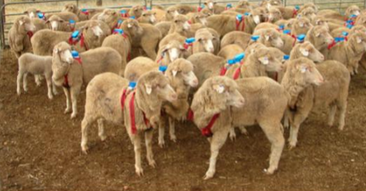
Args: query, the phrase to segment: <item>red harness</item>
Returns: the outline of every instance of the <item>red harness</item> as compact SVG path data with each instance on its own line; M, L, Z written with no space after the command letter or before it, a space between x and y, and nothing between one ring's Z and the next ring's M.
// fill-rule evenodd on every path
M80 38L77 40L73 40L72 36L70 37L68 41L70 45L76 45L80 40L80 46L85 48L85 50L88 50L87 46L86 46L84 37L83 33L81 33Z
M129 104L129 113L131 124L131 130L132 134L136 134L137 131L135 117L135 93L137 92L133 92ZM128 94L127 89L124 89L121 98L121 107L123 112L123 110L125 105L124 103L126 99ZM146 117L144 112L142 112L144 120L145 125L149 128L151 128L150 122L149 121Z
M203 136L207 137L211 137L213 134L211 130L214 124L219 117L220 115L220 113L218 113L214 115L209 122L207 126L201 129L201 132ZM189 108L188 115L187 119L193 121L194 119L194 112L190 109Z
M245 62L240 62L240 65L239 66L235 71L233 75L233 79L235 80L238 79L241 72L241 67L244 63Z
M235 20L236 24L236 30L239 30L240 24L243 23L242 26L241 31L244 31L245 29L245 15L244 17L243 15L242 20L239 21L238 19Z
M65 75L64 76L64 84L63 82L62 86L68 89L70 88L68 77L68 74L67 74ZM75 61L76 59L81 66L82 62L82 61L80 57L76 58L74 58Z
M33 35L33 32L32 31L28 31L27 34L29 38L30 40Z
M327 49L329 50L336 45L336 43L334 39L331 44L328 45Z
M296 15L297 17L298 11L295 7L293 11L293 16L291 17L295 18Z

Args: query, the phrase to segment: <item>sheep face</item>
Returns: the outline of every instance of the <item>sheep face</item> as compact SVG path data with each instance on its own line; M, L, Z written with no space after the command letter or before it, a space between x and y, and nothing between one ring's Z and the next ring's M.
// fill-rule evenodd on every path
M96 36L94 37L99 38L103 36L103 31L100 26L100 25L97 21L93 20L91 21L90 21L84 26L83 31L84 35L92 36Z
M142 14L144 10L143 6L138 5L133 7L132 7L130 11L132 11L132 14L130 15L133 15L137 18L139 18Z
M349 41L348 41L351 45L352 43L355 48L359 50L366 51L366 34L362 32L356 32L350 35L349 36Z
M282 15L280 11L276 8L273 7L269 9L269 13L268 20L269 22L274 23L279 20L282 19Z
M200 13L204 14L206 17L206 18L212 15L213 14L211 10L207 9L203 9L203 11L202 9Z
M193 72L193 65L190 61L180 58L176 60L168 65L168 68L166 73L169 80L174 84L175 80L182 80L182 82L177 82L179 83L177 84L182 84L182 83L186 86L195 87L197 87L198 83L198 80L196 76Z
M56 15L52 15L46 22L47 24L51 24L50 25L51 30L55 31L59 30L60 27L64 21L64 20L60 18L60 17Z
M307 18L311 21L313 21L316 17L316 15L317 17L316 12L313 8L309 7L304 9L303 9L300 14L302 14L300 15Z
M244 104L244 98L240 93L238 90L238 87L235 81L227 77L223 76L217 76L206 80L202 87L209 88L209 94L213 103L214 107L218 107L223 110L231 106L239 108L243 106ZM205 95L203 96L207 96L209 95Z
M194 18L194 22L197 23L199 22L200 23L205 26L207 25L207 18L208 16L200 12L199 12L195 14L193 18Z
M317 26L322 26L325 27L329 32L329 27L328 22L324 20L324 19L320 17L316 17L314 21L316 27Z
M189 31L191 27L190 23L188 22L188 18L186 16L182 15L178 15L174 17L174 24L175 26L178 30Z
M78 9L75 4L66 4L63 10L61 11L64 12L70 12L76 14L77 14L78 10Z
M197 39L197 40L204 48L206 52L212 53L216 50L214 50L214 46L213 42L217 40L211 33L208 33L207 36L202 36L198 38Z
M360 9L357 5L353 5L349 7L348 7L345 13L346 16L355 15L357 16L360 15Z
M116 20L118 19L118 15L116 11L115 10L111 10L107 9L105 10L99 15L97 19L106 23L111 23Z
M53 52L53 56L58 56L61 62L59 63L62 65L68 64L72 64L74 60L72 55L71 52L71 46L69 45L65 42L61 42L54 47ZM57 62L54 64L58 64ZM60 67L62 66L57 66Z
M264 44L268 44L268 42L271 46L279 48L282 48L284 44L283 40L282 40L279 32L274 29L264 29L264 31L262 37L263 37L265 42Z
M269 3L269 4L274 6L278 6L282 5L282 1L280 0L270 0Z
M278 72L282 70L282 62L272 55L270 50L267 48L261 48L263 49L258 49L254 52L252 54L253 57L259 61L258 63L262 65L259 67L264 67L267 73L268 72Z
M136 36L142 35L143 31L143 29L139 24L137 20L133 19L127 19L121 24L123 25L122 28L127 29L130 34L134 34Z
M334 39L333 38L329 33L327 28L323 26L315 26L312 31L313 32L308 35L313 35L315 39L314 43L313 41L315 47L322 47L326 46L331 43L332 43Z
M310 20L305 17L299 17L301 18L297 18L294 22L292 28L293 31L297 31L300 34L306 34L308 31L312 26L312 23L311 25Z
M34 8L31 8L27 9L25 12L24 10L24 14L26 14L29 18L33 19L31 18L37 18L37 13L40 12L36 9Z
M169 7L166 11L166 18L168 21L173 20L175 16L179 15L179 13L177 9L175 8L177 7L172 6L174 7Z
M214 10L214 5L217 3L211 0L206 0L204 3L204 5L208 7L208 9L212 10L213 8Z
M157 96L157 98L169 101L170 102L175 101L177 98L177 94L169 84L168 79L161 72L157 71L152 71L154 72L149 72L141 76L139 80L138 88L142 88L140 89L148 95L146 96Z
M252 18L254 22L254 23L258 25L259 23L264 22L267 20L268 14L268 10L266 8L262 7L257 7L257 8L251 11L250 17L252 17Z
M301 54L301 55L310 59L315 62L322 62L324 61L324 57L323 54L318 51L310 42L307 41L303 43L298 45L300 47L298 47Z
M186 50L179 41L177 41L173 40L163 47L162 54L164 54L164 56L167 56L169 60L169 62L172 62L181 57L183 57L184 54Z
M36 30L36 26L33 24L28 16L22 16L17 19L16 23L18 30L18 31L22 31L26 32L30 31L34 31Z
M310 60L306 58L300 58L298 59L292 60L288 63L287 68L291 74L290 79L295 81L295 83L301 86L305 87L309 85L320 85L325 81L320 73L316 68L315 64Z
M143 22L152 23L150 24L155 24L156 20L156 16L155 18L156 12L150 11L146 11L144 12L143 12L141 17L143 21Z
M238 2L237 7L238 8L244 8L242 9L246 8L250 8L251 7L250 3L246 0L242 0Z

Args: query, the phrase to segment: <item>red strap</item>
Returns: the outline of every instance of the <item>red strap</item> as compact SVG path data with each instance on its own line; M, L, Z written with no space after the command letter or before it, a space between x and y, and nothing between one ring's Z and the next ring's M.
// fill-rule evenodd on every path
M124 88L123 93L121 97L121 107L123 111L124 108L124 103L126 99L127 95L127 89L125 89Z
M221 69L220 74L220 76L224 76L226 74L227 70L227 69L224 65Z
M296 35L292 35L288 34L294 39L294 41L292 46L294 47L296 43L297 39Z
M88 50L87 46L86 46L84 37L83 33L81 33L80 38L77 40L73 40L72 36L71 35L68 41L70 45L76 45L80 40L80 46L85 48L85 50Z
M236 30L239 30L239 27L241 23L243 23L241 31L244 31L245 27L245 18L243 15L242 20L238 21L236 18L235 22L236 20Z
M192 121L194 120L194 114L192 110L190 109L192 108L189 108L187 118L187 120Z
M132 96L130 100L129 106L130 116L130 120L131 130L132 134L136 134L137 128L136 130L135 114L135 108L134 103L135 91L134 93L133 91Z
M329 50L336 45L335 39L334 41L333 39L332 43L329 44L327 48Z
M291 17L295 18L296 15L297 17L298 11L295 7L293 11L293 16Z
M129 13L125 12L127 13L121 13L121 17L125 18L129 17Z
M89 15L89 11L87 10L85 11L81 11L81 13L85 15Z
M29 38L30 40L33 35L33 32L32 31L28 31L27 34Z
M211 130L214 124L219 117L220 115L220 113L216 114L211 118L211 119L209 123L205 128L201 129L202 136L203 135L207 137L211 137L213 135Z
M70 88L68 78L68 74L67 74L65 75L64 76L64 83L61 85L66 88Z
M161 56L157 61L158 64L160 64L164 57L162 54Z

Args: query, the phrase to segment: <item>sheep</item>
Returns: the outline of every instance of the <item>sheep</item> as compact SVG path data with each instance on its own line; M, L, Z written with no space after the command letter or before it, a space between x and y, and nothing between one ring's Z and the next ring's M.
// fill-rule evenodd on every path
M193 12L197 12L197 8L194 6L189 5L185 4L178 4L174 6L179 14L187 15L188 14Z
M189 20L192 24L199 23L203 25L204 26L208 25L207 24L207 17L209 17L201 12L197 12L195 13L191 13L187 14L187 16Z
M40 11L35 8L28 8L27 10L22 13L26 14L30 19L37 18L38 18L38 13L40 13Z
M232 44L236 44L240 46L241 46L241 48L245 50L246 49L248 45L250 40L251 40L251 35L247 33L240 31L234 31L227 33L221 40L221 48L222 48L228 45Z
M194 37L195 33L198 29L203 28L203 27L204 26L199 23L194 24L190 24L188 18L184 15L176 15L173 20L168 34L177 33L181 34L182 36L189 37Z
M96 75L105 72L121 73L120 62L121 64L122 59L118 52L112 48L106 47L97 48L83 53L80 53L79 58L81 59L76 58L74 59L71 53L71 46L65 42L60 42L54 46L53 50L52 59L52 79L56 86L62 86L66 97L66 106L65 113L71 112L70 97L72 102L72 111L71 118L75 118L77 114L77 98L80 92L81 88L83 84L88 84L92 78Z
M15 20L13 25L10 29L8 34L9 44L12 51L15 55L17 59L18 58L23 54L27 52L31 52L32 50L32 46L30 40L33 34L33 33L36 29L35 25L33 24L28 16L20 16Z
M134 147L135 157L135 170L138 176L143 175L143 170L141 164L141 134L145 134L145 140L147 151L147 158L150 166L155 167L156 165L154 158L153 160L152 144L153 132L150 127L157 128L160 117L160 113L163 101L175 101L177 98L177 94L168 83L168 80L161 72L153 71L142 75L134 91L129 89L127 80L113 73L106 73L98 75L89 83L86 92L86 100L84 117L81 123L81 149L86 154L88 150L88 128L96 121L98 121L99 136L103 142L106 138L104 131L103 121L107 121L120 125L124 123L128 135Z
M171 21L173 20L175 16L179 15L179 12L178 12L176 7L174 6L170 6L172 7L168 7L166 10L165 19L167 21Z
M280 30L291 30L292 28L292 26L296 19L295 18L293 19L286 20L282 19L280 20L275 23L277 25L281 28L283 28Z
M53 31L48 29L42 30L38 32L32 37L31 41L34 53L38 55L43 55L43 56L52 54L53 47L60 42L65 41L73 44L75 49L79 52L85 51L89 49L100 47L106 35L101 28L98 21L88 21L88 22L83 28L83 29L75 40L72 37L72 32L67 32Z
M23 88L26 93L28 91L27 82L27 76L29 73L35 75L44 75L46 79L48 91L48 98L53 100L53 96L52 91L56 96L58 94L57 90L55 86L52 81L52 57L50 56L38 56L30 53L26 53L19 57L18 61L19 71L18 69L17 84L17 94L21 96L21 85L23 79ZM36 86L40 86L39 82Z
M49 28L54 31L61 31L70 32L75 30L75 28L76 22L72 23L72 21L65 21L58 16L57 15L53 15L45 22L51 26Z
M358 72L357 71L358 67L358 63L361 59L366 50L366 34L362 32L356 32L349 34L348 39L347 41L340 42L335 44L335 46L330 46L325 56L328 60L336 60L342 63L348 68L349 72L353 75Z
M172 24L170 21L162 21L154 25L161 33L163 38L164 37L169 33L170 28Z
M287 19L295 18L297 15L298 11L295 7L289 6L284 7L282 6L274 6L281 12L283 19L289 20Z
M292 26L291 33L292 35L296 35L296 36L301 34L305 34L313 27L309 19L308 19L304 17L300 17L295 20Z
M151 10L146 10L148 11L144 11L141 16L137 19L140 23L149 23L153 25L161 20L159 20L156 19L156 12L155 12Z
M335 20L338 20L343 22L348 19L351 15L356 15L356 16L360 15L360 9L357 5L354 5L350 6L346 9L345 14L344 16L339 13L339 12L332 10L328 9L319 11L317 14L318 14L318 16L326 17L327 18L331 18Z
M112 32L113 32L114 29L118 28L120 17L115 10L107 9L104 10L104 11L100 13L95 15L95 16L90 19L95 20L99 20L105 22L109 27Z
M174 34L169 34L162 39L159 43L159 49L166 45L167 44L171 41L173 40L178 41L182 44L184 44L186 40L186 37L183 36L178 33L172 33Z
M40 30L45 29L47 28L46 21L42 19L38 18L31 18L31 21L34 26L35 24L35 29L33 33L35 33Z
M276 7L271 7L269 10L268 22L273 23L275 23L280 20L283 19L282 15L279 9L275 8Z
M207 18L207 27L212 28L217 31L220 35L221 36L223 36L230 32L237 30L238 32L238 30L252 34L256 25L260 23L260 19L259 15L250 14L252 15L248 16L242 15L241 20L239 16L238 19L241 21L237 21L237 18L237 17L229 15L213 15Z
M121 65L121 69L122 73L119 74L121 75L125 74L124 73L124 71L128 61L129 61L131 52L131 46L130 37L127 36L127 34L125 34L123 30L121 30L115 29L116 33L115 31L114 34L107 37L104 40L101 47L110 47L116 50L121 56L122 60Z
M308 41L312 43L315 47L318 50L324 54L328 47L333 41L334 40L332 36L330 35L328 29L323 26L313 26L307 33L305 39L305 41Z
M290 108L287 114L289 117L291 126L289 140L290 149L296 147L297 143L297 137L300 125L307 117L312 109L322 106L323 107L325 106L329 111L328 125L332 126L334 122L334 117L337 110L340 112L338 128L339 130L343 130L345 123L345 118L349 85L350 81L350 74L347 68L340 62L333 60L328 60L316 65L316 68L324 78L323 83L317 86L307 88L295 94L291 95L293 99L290 103ZM295 81L289 83L297 83Z
M216 54L219 52L220 48L220 38L217 32L212 29L207 28L198 29L195 35L195 40L196 40L193 44L193 55L194 53L203 52L209 52L215 54ZM216 32L216 36L215 34Z
M315 62L319 63L324 61L324 55L322 55L320 51L310 42L308 41L303 42L305 43L297 44L292 50L290 56L290 60L299 59L297 58L305 57Z
M220 51L217 55L221 57L222 57L227 60L231 59L236 55L240 53L244 52L244 49L240 48L242 47L236 44L230 44L232 45L228 45L221 49Z
M303 7L302 5L298 11L299 13L303 12L301 11L308 8L312 8L315 12L316 14L318 12L318 8L314 3L310 2L303 4Z
M218 5L217 2L216 2L212 0L206 0L204 3L204 4L206 7L202 10L206 9L210 10L213 14L221 14L224 10L225 12L225 7L221 5Z
M343 24L339 24L331 22L330 22L326 19L317 16L314 20L313 23L314 27L315 25L322 26L328 28L329 31L332 31L340 28L344 28L344 25Z
M128 18L130 19L123 20L122 26L123 30L131 37L131 44L133 48L142 48L149 58L154 59L156 58L156 49L160 40L162 39L162 36L158 28L149 24L142 23L138 23L137 20Z
M158 55L160 55L156 57L155 62L161 65L168 65L175 60L179 58L187 57L191 54L186 50L188 50L180 41L174 40L172 40L163 46L159 48Z
M142 14L145 9L144 10L144 6L138 5L134 6L129 10L129 16L135 16L136 19L140 18Z
M251 4L246 0L241 0L236 4L237 5L233 7L233 11L234 10L240 13L244 14L246 12L250 12L252 9L253 8Z
M66 4L62 12L69 12L73 13L78 16L79 20L80 21L84 21L88 20L94 16L94 15L103 11L103 9L81 9L81 10L74 4Z
M73 20L76 22L80 21L79 20L78 16L76 14L69 12L60 12L56 13L49 13L45 15L45 18L49 18L54 15L56 15L62 19L66 21Z
M305 8L301 10L303 11L299 12L298 17L304 17L308 19L309 19L309 21L313 22L316 18L317 16L316 11L311 7L307 7L309 8Z
M258 42L263 44L267 46L268 47L278 47L281 51L284 45L284 42L281 37L281 33L280 33L276 30L272 28L266 28L268 29L263 29L257 30L256 29L253 35L258 35L259 37L257 41Z

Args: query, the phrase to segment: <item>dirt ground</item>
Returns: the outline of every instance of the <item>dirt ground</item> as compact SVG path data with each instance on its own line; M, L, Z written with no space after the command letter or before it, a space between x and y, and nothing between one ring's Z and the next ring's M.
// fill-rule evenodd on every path
M237 140L233 142L228 140L219 155L216 176L212 179L205 182L202 178L208 167L209 144L193 124L180 124L177 130L178 140L176 144L166 139L167 145L163 150L157 144L157 137L155 132L153 149L158 166L154 169L147 165L147 159L143 159L144 177L140 178L134 173L134 155L133 148L123 126L107 125L106 132L109 138L103 143L97 137L97 127L91 128L90 141L91 148L88 155L82 154L80 147L80 124L82 119L85 91L80 97L79 107L80 114L77 119L71 120L69 115L64 115L65 97L61 94L51 101L47 99L45 82L41 87L36 87L32 77L29 78L29 92L20 96L16 96L16 83L17 67L16 58L7 50L2 57L0 68L0 189L7 191L24 190L72 191L157 190L201 191L206 190L252 190L307 191L311 190L322 191L346 191L366 190L366 133L365 129L366 115L366 78L365 71L352 79L345 131L341 132L326 125L326 117L324 113L312 114L301 128L299 136L299 146L293 150L284 150L277 173L271 176L264 175L263 169L267 168L270 144L258 126L250 127L248 136L238 135ZM288 137L288 129L284 136Z

